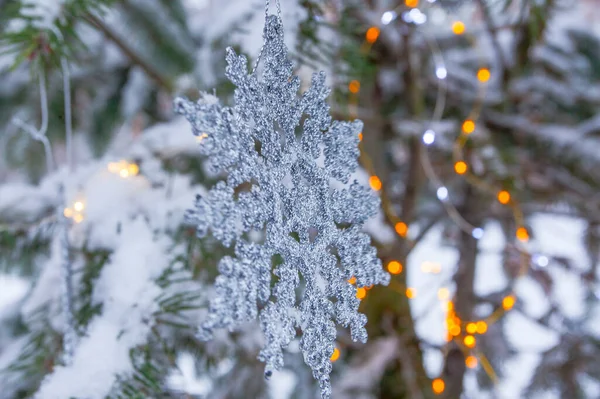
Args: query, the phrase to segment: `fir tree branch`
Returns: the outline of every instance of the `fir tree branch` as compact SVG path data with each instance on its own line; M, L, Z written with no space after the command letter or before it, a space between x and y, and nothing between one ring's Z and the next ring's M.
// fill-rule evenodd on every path
M171 94L174 90L174 86L151 65L134 52L126 43L105 24L98 18L92 14L87 13L84 18L86 21L100 31L110 40L135 64L144 70L144 72L162 88Z
M493 46L499 64L501 69L501 74L504 85L508 82L507 67L506 61L501 47L496 34L497 30L494 25L492 18L491 13L488 7L483 0L476 0L479 7L483 15L486 28Z

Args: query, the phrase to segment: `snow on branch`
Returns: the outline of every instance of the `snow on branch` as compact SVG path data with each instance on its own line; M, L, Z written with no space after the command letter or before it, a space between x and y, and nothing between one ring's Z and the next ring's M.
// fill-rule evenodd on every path
M154 282L169 264L167 239L154 239L150 226L139 218L130 224L123 226L121 242L112 255L111 260L104 268L94 288L94 297L97 302L103 303L103 313L90 323L85 337L81 339L70 366L56 366L53 373L44 380L40 389L35 396L36 399L53 399L73 397L91 399L104 399L109 393L117 376L131 376L134 371L130 356L131 349L144 343L153 323L153 314L157 309L158 305L155 300L162 291Z

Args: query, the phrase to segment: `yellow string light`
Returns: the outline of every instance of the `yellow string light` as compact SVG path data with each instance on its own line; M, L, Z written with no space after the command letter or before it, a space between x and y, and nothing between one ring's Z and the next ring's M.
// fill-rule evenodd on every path
M399 274L401 273L403 268L401 263L395 260L389 262L387 268L389 273L394 274Z
M437 378L432 381L432 389L434 393L438 395L444 392L445 388L445 383L442 378Z
M84 220L83 213L85 208L85 204L83 200L76 200L69 206L63 209L63 215L67 218L72 219L76 223L80 223Z
M133 163L128 165L128 171L130 176L136 176L139 172L139 166Z
M348 86L350 92L354 94L357 94L360 90L360 82L357 80L351 80Z
M529 239L529 235L527 229L523 227L519 227L516 232L516 236L519 241L523 242L527 242Z
M465 174L467 171L468 167L465 161L459 161L455 163L454 168L456 173L460 175Z
M340 356L340 350L336 347L333 352L330 358L330 360L332 363L338 360Z
M516 300L515 296L511 295L504 297L502 301L502 306L505 311L512 309L514 307Z
M477 327L476 323L471 322L467 324L466 329L467 333L471 334L475 334L477 331Z
M405 291L407 298L411 299L415 298L417 293L415 288L409 287Z
M367 42L371 44L375 42L379 36L380 32L379 28L372 26L367 31L365 37Z
M356 293L356 297L361 300L365 298L367 290L363 287L358 287Z
M396 233L402 237L406 237L406 236L408 232L408 227L406 223L402 222L399 222L395 224L395 229Z
M511 197L509 192L505 190L503 190L499 192L498 191L497 198L500 203L505 205L509 203Z
M460 326L456 324L452 324L449 329L448 331L451 336L455 337L460 335L461 333L461 328Z
M359 141L360 143L363 139L363 134L361 131L358 135Z
M356 282L356 277L352 276L354 277L352 277L347 281L351 284L354 285Z
M490 79L491 75L490 70L486 68L482 68L478 70L477 74L477 78L480 82L484 83L488 81Z
M465 363L468 368L472 369L477 367L478 363L478 361L476 357L471 355L465 359Z
M369 178L369 184L371 188L375 191L377 191L381 190L382 186L382 182L381 181L377 176L374 175Z
M476 343L476 339L475 337L471 335L468 335L464 337L463 342L466 347L471 348L475 347Z
M460 21L457 21L452 24L452 32L457 35L462 35L465 31L465 25L464 23Z
M464 134L470 134L474 132L475 128L475 122L472 120L468 119L464 121L462 125L462 130Z
M130 163L124 160L117 162L110 162L107 166L108 171L114 174L118 174L120 177L125 178L138 175L139 173L139 166L134 163Z
M405 5L410 8L414 8L418 7L419 1L420 0L405 0Z
M73 209L78 212L79 212L83 211L84 207L84 206L83 202L79 201L76 201L73 205Z
M485 334L487 331L488 327L486 322L484 321L478 321L476 324L476 332L479 334Z

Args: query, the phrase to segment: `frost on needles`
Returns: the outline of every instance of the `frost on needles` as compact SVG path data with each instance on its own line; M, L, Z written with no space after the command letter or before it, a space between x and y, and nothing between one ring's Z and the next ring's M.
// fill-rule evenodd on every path
M370 190L354 181L349 185L350 176L358 166L358 135L362 128L361 121L332 123L326 99L330 92L323 72L313 75L311 87L299 98L300 79L295 75L284 44L281 19L269 15L265 28L264 68L260 81L256 73L248 74L247 59L228 48L226 76L236 87L234 108L222 107L214 96L205 95L196 104L182 99L176 100L176 110L188 119L196 136L202 136L201 153L207 157L213 173L227 173L227 179L216 184L206 196L197 198L195 209L188 215L197 226L198 237L203 237L209 232L226 246L235 245L235 257L226 257L221 260L208 315L198 332L201 340L209 340L214 329L232 329L259 316L266 343L258 357L266 363L266 377L283 366L283 350L296 335L296 327L302 331L300 345L306 362L319 382L323 399L331 396L329 376L332 366L330 360L336 337L335 321L351 330L353 340L366 342L366 316L358 312L357 287L388 283L390 277L383 269L368 235L361 231L361 225L378 210L379 200ZM330 185L331 178L347 185L342 189L333 189ZM252 240L256 231L263 232L264 242ZM296 293L300 287L303 294L298 304ZM356 287L348 282L353 275L356 279Z

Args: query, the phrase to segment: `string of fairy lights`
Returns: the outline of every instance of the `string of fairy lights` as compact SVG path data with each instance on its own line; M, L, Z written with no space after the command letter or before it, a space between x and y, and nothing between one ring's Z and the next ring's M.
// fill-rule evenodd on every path
M518 248L520 256L519 277L527 273L531 259L539 266L544 267L548 265L548 258L542 255L531 257L523 245L529 241L529 232L525 226L523 213L517 200L513 197L508 189L490 184L472 172L464 153L464 149L472 134L477 132L477 123L485 95L487 85L493 74L485 64L485 59L480 56L480 65L474 77L478 83L478 92L471 110L466 118L462 122L459 134L454 142L452 154L454 172L479 189L494 196L500 204L509 208L512 212L516 227L515 237L520 244ZM443 302L446 313L447 344L444 348L444 356L448 351L450 342L454 342L464 353L466 367L473 369L480 364L492 381L497 384L496 373L485 355L477 348L477 336L485 335L489 327L515 306L517 298L511 286L509 293L503 297L501 303L489 316L476 320L462 320L456 312L449 288L441 287L437 293L438 299ZM381 17L381 25L369 27L366 31L361 49L365 55L379 39L382 29L400 16L405 22L419 25L425 22L428 17L418 8L419 0L407 0L393 10L385 11ZM473 226L464 219L450 200L450 194L448 189L434 171L427 151L422 151L421 163L429 181L435 185L437 197L441 202L449 216L459 228L478 240L483 237L484 231L480 226ZM370 174L369 185L373 190L381 193L382 206L387 219L392 223L397 234L402 238L408 240L409 225L405 222L399 219L386 196L382 181L375 173L372 163L365 153L361 150L361 163ZM428 45L432 52L438 86L438 92L431 125L441 120L445 104L447 71L442 54L435 40L425 35ZM358 98L361 83L357 80L353 80L348 83L349 98L348 107L351 118L357 118ZM463 21L455 20L450 27L453 34L466 36L472 47L476 47L477 41L474 35L466 35L467 27ZM415 287L405 287L392 279L390 287L411 299L417 295ZM436 137L435 130L427 127L421 137L426 149L434 144ZM398 260L390 260L386 266L389 273L397 275L403 272L403 266ZM437 274L441 271L441 265L431 262L424 262L421 266L422 272ZM445 382L441 376L432 380L432 389L435 394L442 394L445 389ZM365 298L370 287L357 287L356 297L361 300ZM332 362L338 360L341 354L340 349L336 347L331 357ZM363 131L359 135L359 141L363 140ZM348 283L355 284L356 280L352 278ZM430 4L436 0L427 0Z
M131 178L139 174L139 166L135 163L124 160L120 160L116 162L109 162L106 169L110 173L118 176L123 179ZM78 193L69 205L64 208L63 215L77 224L81 223L84 219L84 213L86 206L85 199L82 193Z

